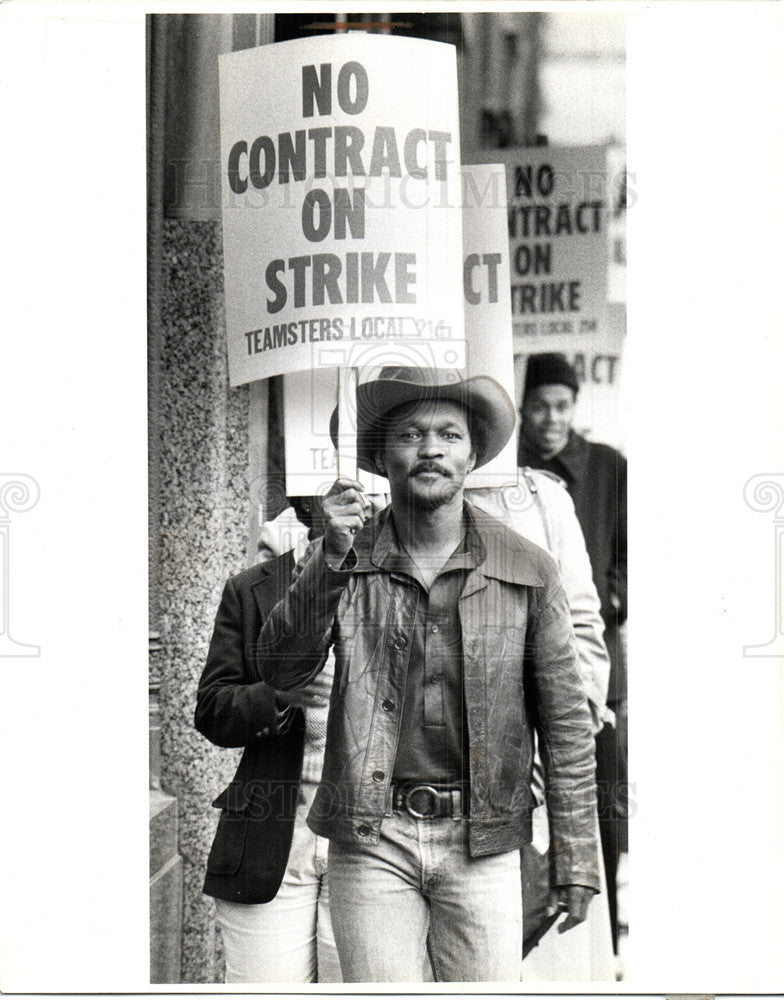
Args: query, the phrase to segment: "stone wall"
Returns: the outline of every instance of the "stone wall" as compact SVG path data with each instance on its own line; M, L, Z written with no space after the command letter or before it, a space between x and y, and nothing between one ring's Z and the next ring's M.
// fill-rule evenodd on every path
M195 695L225 578L245 567L248 523L248 386L228 390L224 326L220 227L217 223L170 220L163 223L161 302L157 421L159 458L158 626L160 637L160 759L162 791L177 798L178 846L182 861L183 906L181 982L206 983L223 980L214 920L214 903L200 893L207 856L217 818L211 802L233 774L237 754L211 746L193 727Z

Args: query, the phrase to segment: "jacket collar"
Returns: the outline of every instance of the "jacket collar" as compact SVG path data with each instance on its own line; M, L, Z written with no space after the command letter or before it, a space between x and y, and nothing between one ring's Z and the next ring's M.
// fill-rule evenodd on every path
M476 573L512 584L531 586L543 586L545 582L540 574L532 556L536 547L496 518L466 502L465 507L482 542L485 552L485 559L472 576Z
M253 587L260 586L269 575L275 573L290 574L293 569L294 563L294 550L292 549L273 557L255 565L259 579L252 584Z
M588 447L586 439L570 429L569 437L566 445L556 458L560 459L561 463L570 475L571 481L580 483L585 477L587 467Z
M466 546L470 553L477 552L478 564L469 574L463 596L483 586L485 578L493 578L517 585L543 586L544 582L532 559L529 543L494 517L464 501L467 533ZM391 514L391 505L373 518L355 538L354 549L358 560L352 571L358 573L389 572L388 557L397 555L397 546Z
M565 480L569 485L582 482L586 476L588 453L588 444L585 438L573 430L570 430L567 442L563 449L550 459L543 459L537 450L523 442L521 449L522 464L529 466L535 469L544 469L555 473Z
M263 618L267 617L290 583L294 565L294 551L290 551L257 565L253 568L257 578L251 583L251 589L258 608Z

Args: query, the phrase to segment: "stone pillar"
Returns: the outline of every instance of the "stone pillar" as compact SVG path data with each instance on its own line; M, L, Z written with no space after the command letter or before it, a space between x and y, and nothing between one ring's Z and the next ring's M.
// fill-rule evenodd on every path
M217 818L210 803L232 776L236 755L210 745L193 727L195 694L224 580L245 566L248 499L248 387L228 390L222 306L222 278L219 224L170 220L164 225L163 264L167 279L162 309L163 343L161 370L164 374L160 407L160 451L161 455L158 619L162 654L159 698L161 726L161 787L176 797L179 810L179 849L183 859L182 982L213 982L220 978L212 901L201 894L206 858Z
M182 931L183 863L177 849L177 799L158 790L151 790L150 795L150 983L177 983L181 977Z

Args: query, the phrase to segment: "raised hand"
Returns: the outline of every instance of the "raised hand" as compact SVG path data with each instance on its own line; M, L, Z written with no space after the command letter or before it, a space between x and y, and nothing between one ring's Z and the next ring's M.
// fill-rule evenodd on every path
M363 487L358 481L340 477L333 485L323 500L325 557L331 568L339 568L352 546L355 534L362 528L365 522L372 515L372 508L362 495Z

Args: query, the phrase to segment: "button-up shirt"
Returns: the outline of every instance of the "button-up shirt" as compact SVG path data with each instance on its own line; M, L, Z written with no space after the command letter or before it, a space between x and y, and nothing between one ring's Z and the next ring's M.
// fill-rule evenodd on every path
M458 603L469 570L476 568L485 558L481 542L469 518L464 536L428 588L416 565L398 539L393 519L389 517L378 539L385 552L380 566L390 572L391 585L399 590L404 615L413 622L404 699L402 708L400 734L393 775L397 781L458 782L467 778L467 726L464 703L462 642Z

